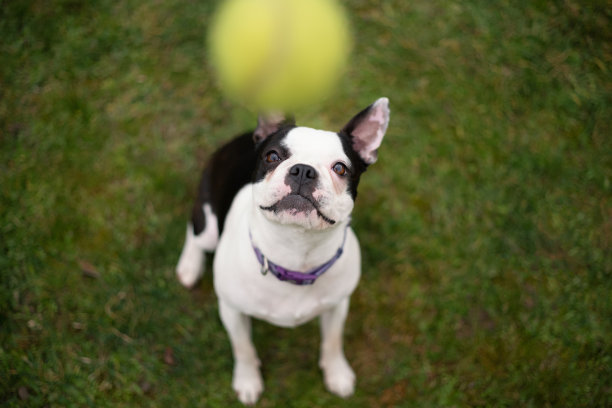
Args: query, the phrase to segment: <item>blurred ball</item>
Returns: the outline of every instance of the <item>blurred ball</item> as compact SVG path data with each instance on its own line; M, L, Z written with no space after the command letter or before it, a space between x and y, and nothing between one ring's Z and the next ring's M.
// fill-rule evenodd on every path
M339 78L347 61L351 44L348 21L341 7L333 0L226 0L219 8L211 26L209 34L210 57L221 87L229 97L255 109L267 111L291 111L318 102L326 97Z

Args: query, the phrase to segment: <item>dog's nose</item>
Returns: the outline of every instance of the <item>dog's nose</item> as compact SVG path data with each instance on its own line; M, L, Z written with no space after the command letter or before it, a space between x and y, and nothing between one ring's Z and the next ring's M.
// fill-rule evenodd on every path
M289 175L293 180L297 182L301 185L317 180L318 175L317 171L311 166L303 164L297 164L289 169Z

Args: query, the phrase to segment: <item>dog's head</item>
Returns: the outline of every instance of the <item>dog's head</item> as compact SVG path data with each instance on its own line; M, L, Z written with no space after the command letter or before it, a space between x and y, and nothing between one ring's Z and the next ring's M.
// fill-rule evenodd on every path
M377 158L377 152L389 123L388 98L380 98L373 104L359 113L338 133L296 126L292 121L280 116L260 118L254 137L258 159L254 176L254 198L258 211L262 211L266 218L274 222L299 226L308 229L326 229L348 218L353 208L360 176Z

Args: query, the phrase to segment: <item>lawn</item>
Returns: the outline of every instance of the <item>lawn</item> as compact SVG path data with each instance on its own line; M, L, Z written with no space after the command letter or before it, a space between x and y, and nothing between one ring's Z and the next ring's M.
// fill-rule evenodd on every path
M356 394L345 401L326 392L317 365L319 335L316 321L290 331L255 322L253 335L262 360L266 388L258 407L612 407L612 12L607 1L548 0L528 1L357 0L346 3L356 38L350 66L334 94L326 102L295 114L300 124L335 130L379 96L390 97L392 120L377 163L363 176L353 220L363 251L363 277L354 295L346 329L345 350L358 378ZM231 351L218 316L210 271L194 291L181 288L174 273L199 173L208 155L231 136L255 125L255 114L221 96L206 58L205 33L217 1L0 0L0 404L7 407L239 407L231 387Z

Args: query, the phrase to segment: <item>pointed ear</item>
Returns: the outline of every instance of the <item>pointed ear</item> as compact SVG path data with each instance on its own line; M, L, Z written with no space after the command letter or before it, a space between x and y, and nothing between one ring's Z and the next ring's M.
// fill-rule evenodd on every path
M287 116L281 113L269 113L265 114L259 114L257 127L253 134L253 139L256 144L266 139L267 137L276 132L283 127L290 126L295 126L295 119L291 116Z
M371 105L359 113L352 119L348 123L348 124L341 130L351 138L353 148L364 161L368 165L374 163L377 159L377 150L381 143L388 126L390 117L389 100L385 97L378 99Z

